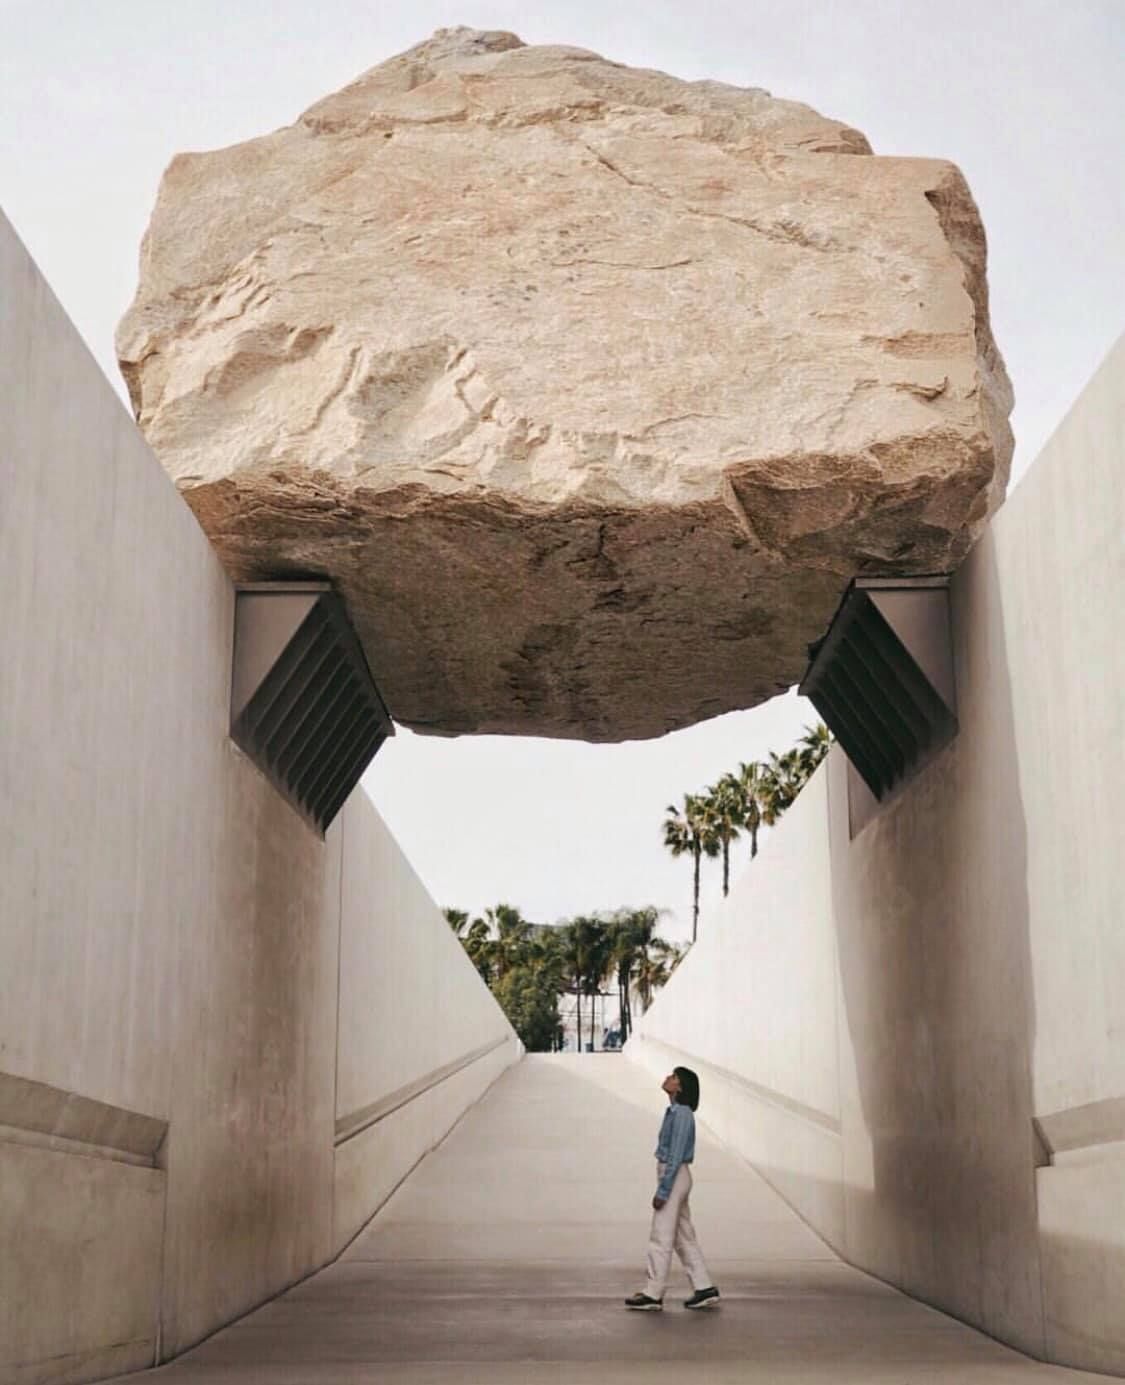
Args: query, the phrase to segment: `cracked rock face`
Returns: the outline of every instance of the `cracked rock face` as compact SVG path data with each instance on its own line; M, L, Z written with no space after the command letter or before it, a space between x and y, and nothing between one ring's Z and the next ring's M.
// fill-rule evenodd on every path
M284 129L223 151L178 156L167 170L144 245L139 292L119 331L119 353L140 424L236 579L330 576L343 594L390 712L403 724L434 733L496 732L606 740L651 736L770 697L798 680L849 579L859 573L937 573L956 566L1002 495L1010 454L1010 388L988 327L983 228L961 174L941 160L874 157L858 131L765 93L621 67L577 48L527 47L511 34L451 30L370 71Z

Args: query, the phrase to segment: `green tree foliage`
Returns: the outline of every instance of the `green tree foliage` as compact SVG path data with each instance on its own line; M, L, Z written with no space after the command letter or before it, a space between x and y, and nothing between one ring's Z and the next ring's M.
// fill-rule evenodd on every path
M643 1012L651 1002L654 992L666 983L682 955L679 950L655 934L661 911L650 906L641 909L619 910L606 921L611 944L612 973L617 985L620 1021L623 1041L627 1040L633 1029L633 1000L635 995Z
M444 917L457 937L461 937L469 922L468 912L447 907L443 911Z
M528 1052L550 1052L556 1047L560 1028L558 1003L561 977L548 966L525 962L509 968L492 986L493 993Z
M806 726L797 746L806 782L829 752L832 740L828 727L823 723L818 723L811 727Z
M656 934L660 911L651 907L580 916L556 927L542 927L526 921L517 908L502 903L471 919L466 912L450 908L442 911L478 971L495 996L528 1051L550 1051L559 1045L562 1032L558 1005L560 995L570 993L576 997L578 1042L596 1042L594 998L609 984L616 986L622 1039L631 1033L634 999L644 1011L657 989L665 984L683 954Z
M725 898L729 892L729 868L731 843L738 837L740 829L743 825L745 805L739 782L729 773L708 789L702 797L705 818L709 832L717 842L722 861L722 891Z
M739 806L739 826L749 834L752 861L758 853L758 838L760 829L763 824L762 808L765 791L765 768L760 762L754 761L747 763L740 763L736 771L730 773L719 782L727 782L729 793L736 798Z
M497 946L491 934L489 922L478 916L471 923L462 937L462 941L469 956L485 983L490 987L497 972L496 958Z
M721 842L708 811L705 796L684 794L682 806L668 805L663 828L663 843L675 858L685 853L691 856L693 863L693 893L692 942L697 938L701 859L703 855L717 856L721 849Z
M691 855L693 862L692 940L697 936L699 907L701 857L722 856L722 887L724 898L729 891L731 845L744 830L749 835L751 860L757 856L760 828L774 825L794 801L827 753L832 740L826 725L819 723L806 727L797 745L782 753L770 752L766 760L739 764L737 770L729 772L701 793L684 795L682 807L668 806L663 825L663 843L673 856Z
M501 980L512 970L530 965L529 943L533 930L533 925L523 918L517 909L505 903L485 910L485 916L495 940L493 944L494 969L497 980Z
M634 997L640 1002L642 1012L651 1002L653 992L666 982L683 954L655 934L661 911L651 906L638 909L620 909L611 913L576 917L559 929L566 989L576 997L578 1035L583 1036L582 997L590 997L587 1043L594 1044L594 997L609 983L616 987L620 1028L623 1042L632 1032L632 1010Z
M558 998L563 988L563 964L560 949L549 933L526 920L517 908L502 902L471 919L463 910L448 907L442 912L478 972L497 999L528 1051L546 1051L555 1047L560 1029Z
M562 947L569 987L576 996L577 1014L577 1030L580 1045L582 1040L582 996L590 997L589 1013L590 1045L594 1042L594 997L600 990L609 965L609 946L604 925L596 916L577 916L562 928Z
M642 1014L651 1004L656 991L664 986L685 954L685 950L662 940L656 940L653 947L639 959L634 976L635 991L641 1006Z

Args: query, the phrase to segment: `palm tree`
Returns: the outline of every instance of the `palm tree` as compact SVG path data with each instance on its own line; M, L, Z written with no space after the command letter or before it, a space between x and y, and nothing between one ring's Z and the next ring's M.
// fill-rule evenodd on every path
M632 1032L632 994L637 976L643 972L647 962L654 953L670 946L658 937L655 930L663 911L651 906L641 908L619 910L613 917L611 926L615 931L616 946L615 951L621 1022L622 1040L626 1040ZM650 971L646 984L650 984L653 978Z
M799 739L797 748L806 782L828 753L831 743L831 734L825 723L819 722L812 726L805 726L802 735Z
M556 994L566 989L564 950L563 945L563 930L556 927L541 927L534 931L527 945L525 960L534 970L551 979Z
M614 938L606 922L595 916L591 921L594 925L588 954L586 978L587 993L590 997L589 1046L592 1051L595 1041L596 997L602 993L602 988L613 967Z
M799 752L792 748L780 755L771 751L764 772L762 822L772 827L793 802L805 781Z
M468 912L449 907L442 910L444 916L454 933L458 938L462 937L463 932L469 921Z
M616 983L618 1005L619 1025L623 1039L628 1033L628 1010L626 993L635 959L635 939L629 910L618 910L607 919L607 928L610 945L610 971Z
M562 966L562 977L567 991L571 991L576 995L577 1013L577 1021L580 1034L581 1022L581 970L584 960L579 939L577 935L572 921L559 928L559 954ZM579 1039L579 1050L582 1045Z
M642 1014L650 1007L655 991L665 985L684 955L681 949L661 939L654 939L650 948L641 958L638 964L635 979L635 986Z
M486 984L491 985L496 971L496 946L488 923L485 919L478 917L473 920L463 938L463 943L470 959Z
M650 913L655 918L656 910L633 910L621 909L610 917L609 926L612 952L611 961L617 985L619 1024L622 1040L626 1040L631 1029L630 992L633 971L636 965L641 945L643 924L642 917Z
M716 856L720 849L719 840L708 822L704 800L698 795L684 794L682 809L670 804L666 809L667 816L663 826L664 844L674 857L690 853L693 860L693 896L692 941L697 939L699 910L700 864L702 855Z
M736 772L725 777L732 783L732 792L737 792L741 802L741 824L750 837L752 861L758 853L758 835L763 822L763 800L765 792L765 767L759 762L740 763Z
M729 867L731 842L739 836L739 829L743 824L743 799L739 786L732 776L726 775L707 790L707 796L704 801L708 829L717 839L721 853L723 870L722 889L724 899L729 893Z
M555 997L554 1014L554 1031L551 1037L550 1051L561 1051L563 1044L563 1031L558 1009L558 996L567 989L567 970L564 945L564 930L556 926L537 929L532 938L529 947L531 967L542 980L543 989Z
M831 735L826 725L818 723L813 726L806 726L798 744L782 754L770 752L767 763L761 767L761 823L772 826L790 806L826 755L831 744Z
M582 1051L582 996L591 994L591 978L601 964L598 954L604 927L597 918L580 916L570 921L562 931L561 950L567 979L575 992L577 1011L577 1048ZM592 1021L593 1001L591 997L591 1025Z
M620 1030L623 1042L632 1030L631 1005L631 994L634 972L641 957L652 944L656 924L662 911L650 906L637 909L622 908L611 914L606 921L609 946L609 964L606 972L616 980Z
M492 908L486 908L485 916L495 937L495 947L494 951L497 980L509 971L524 961L533 926L522 917L518 908L502 903Z

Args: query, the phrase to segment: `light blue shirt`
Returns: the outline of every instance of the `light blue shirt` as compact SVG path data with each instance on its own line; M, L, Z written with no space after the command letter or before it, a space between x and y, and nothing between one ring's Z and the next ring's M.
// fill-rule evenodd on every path
M669 1197L677 1173L681 1165L693 1163L695 1148L695 1119L691 1107L673 1101L669 1103L661 1125L656 1152L657 1161L664 1166L664 1171L657 1188L656 1196L666 1201Z

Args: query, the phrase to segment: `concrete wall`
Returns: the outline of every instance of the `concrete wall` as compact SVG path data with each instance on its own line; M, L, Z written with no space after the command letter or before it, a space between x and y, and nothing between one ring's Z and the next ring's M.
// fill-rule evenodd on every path
M519 1051L515 1036L368 802L357 794L323 840L306 827L227 738L234 595L208 544L7 224L0 218L0 812L0 1378L22 1384L94 1379L174 1354L331 1259L415 1162Z
M703 1118L750 1159L845 1258L1038 1357L1125 1374L1125 928L1122 921L1121 846L1125 809L1125 641L1121 639L1125 565L1125 349L1116 349L956 577L952 591L960 734L951 746L853 839L848 817L846 760L835 750L716 915L704 920L701 940L640 1026L629 1055L655 1068L697 1061L704 1082Z
M518 1055L518 1041L450 929L369 802L362 794L354 796L345 814L340 967L340 1028L336 1084L336 1185L333 1242L341 1247L356 1233L403 1176ZM373 917L370 901L380 898L380 907Z

